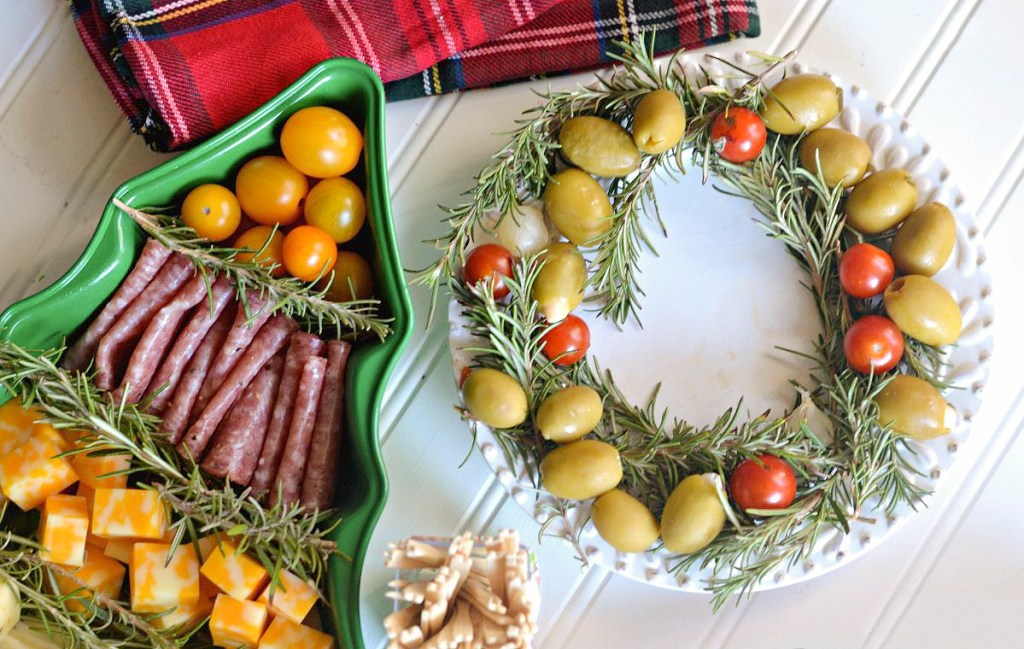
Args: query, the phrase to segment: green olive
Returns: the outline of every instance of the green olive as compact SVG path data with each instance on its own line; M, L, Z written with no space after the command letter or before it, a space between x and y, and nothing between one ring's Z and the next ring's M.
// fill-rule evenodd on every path
M814 173L820 173L829 187L841 186L850 187L859 182L863 177L871 160L872 153L870 147L865 140L845 130L834 128L822 128L809 134L800 142L799 151L802 166Z
M878 234L898 225L913 211L918 199L918 191L911 175L906 170L893 168L875 172L860 182L854 187L846 201L845 207L848 226L864 234Z
M920 275L907 275L894 280L885 290L883 299L886 311L898 328L906 334L928 345L939 346L950 344L956 341L962 329L962 316L958 305L948 290L930 278Z
M642 503L631 495L619 489L613 489L597 498L592 505L591 516L596 529L602 538L615 548L623 552L634 553L642 552L650 547L659 535L658 521L650 510Z
M575 441L592 432L600 421L603 413L603 404L600 396L594 389L587 386L576 385L564 388L552 394L543 401L537 410L536 425L543 438L560 443Z
M662 153L675 147L682 139L686 126L686 115L684 106L676 94L668 89L659 89L648 93L639 102L634 112L634 117L632 138L639 151L653 155Z
M538 303L540 312L548 322L558 322L562 320L581 303L584 297L584 288L587 278L586 264L579 250L571 243L559 242L549 246L543 256L543 265L538 273L533 285L532 296Z
M583 245L605 233L612 227L613 208L605 191L595 179L583 171L573 168L568 168L552 176L546 186L543 199L547 214L560 233L577 245Z
M474 418L493 428L509 428L524 422L528 413L527 395L521 385L512 377L495 369L485 368L471 370L464 383L462 389L466 406Z
M561 126L558 137L563 155L573 164L587 172L602 177L623 177L636 170L640 162L640 154L629 133L620 125L607 119L593 116L572 117Z
M782 134L789 135L816 130L830 121L842 110L842 90L824 75L802 74L784 79L773 87L766 98L762 118L767 129Z
M956 234L955 220L949 208L939 202L932 202L918 208L906 218L893 240L892 255L896 267L901 273L931 276L937 273L947 261L954 247Z
M950 433L950 428L946 422L947 404L937 389L922 378L899 374L892 378L874 399L879 409L878 423L889 427L896 433L920 440L932 439Z
M694 553L706 547L723 529L726 518L725 510L721 502L711 475L690 475L678 484L666 501L661 520L661 534L665 548L674 553Z
M541 462L542 486L558 498L577 500L584 500L598 496L616 487L622 479L623 471L620 457L617 448L607 443L592 439L575 441L555 449L546 455Z

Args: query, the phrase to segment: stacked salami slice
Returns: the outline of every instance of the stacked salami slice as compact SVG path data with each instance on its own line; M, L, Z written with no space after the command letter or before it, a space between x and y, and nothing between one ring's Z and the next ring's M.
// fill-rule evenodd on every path
M343 430L344 376L350 348L346 341L327 341L301 330L291 318L277 313L256 293L249 293L244 303L236 299L234 285L222 278L214 280L197 271L191 261L150 239L130 274L80 338L70 347L62 362L66 368L81 371L93 364L96 385L118 401L143 404L150 413L162 416L161 430L182 454L193 457L207 473L267 495L272 506L278 503L323 509L330 505L334 492Z

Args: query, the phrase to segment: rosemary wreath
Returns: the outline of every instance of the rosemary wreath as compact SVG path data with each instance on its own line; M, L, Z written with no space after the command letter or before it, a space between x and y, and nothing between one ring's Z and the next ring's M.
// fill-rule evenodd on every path
M590 385L604 401L604 415L593 436L618 448L625 474L620 485L659 515L671 490L688 474L713 473L723 476L741 461L767 452L790 462L800 479L796 500L787 509L736 514L732 524L701 552L672 557L673 572L711 568L715 577L707 582L716 609L732 596L750 592L763 578L802 562L823 532L837 528L846 531L863 509L892 512L903 504L918 506L927 491L915 484L906 439L878 423L874 399L890 378L851 371L843 355L843 334L854 319L880 307L849 301L838 285L838 260L841 249L861 240L861 235L845 227L842 211L843 193L800 165L797 149L801 136L770 135L763 153L751 163L733 164L718 157L709 133L710 123L730 105L759 109L766 95L763 79L792 56L764 59L767 69L758 75L721 60L747 81L735 93L718 86L705 70L688 79L676 58L657 66L652 49L643 42L622 44L617 69L588 86L542 95L543 103L528 113L480 175L465 204L446 209L448 232L435 241L442 256L414 280L432 289L435 304L440 288L449 287L477 344L471 350L476 365L497 369L517 379L527 392L532 414L548 395L567 385ZM541 352L541 338L549 329L530 294L542 262L530 257L520 260L505 283L512 291L507 301L496 302L488 284L466 287L458 277L475 229L487 227L489 214L509 215L517 204L541 196L558 160L557 132L563 122L576 115L597 115L629 127L638 98L662 87L676 93L690 118L683 140L673 151L644 157L638 171L607 186L614 210L611 230L587 246L590 263L588 289L599 315L620 324L640 314L637 266L644 250L654 251L644 220L661 223L652 181L659 175L672 176L692 166L725 187L723 191L750 201L760 215L759 224L769 236L781 242L806 275L805 286L813 298L822 328L812 353L804 355L813 367L809 376L793 383L801 402L788 417L753 416L744 420L741 403L703 427L672 417L656 405L657 390L643 406L628 402L611 375L588 357L568 368L552 364ZM534 469L554 444L542 440L529 416L522 425L492 431L513 467L519 459L539 485ZM941 389L942 351L908 338L900 372L922 377ZM573 530L567 513L579 504L558 499L543 530L556 520Z

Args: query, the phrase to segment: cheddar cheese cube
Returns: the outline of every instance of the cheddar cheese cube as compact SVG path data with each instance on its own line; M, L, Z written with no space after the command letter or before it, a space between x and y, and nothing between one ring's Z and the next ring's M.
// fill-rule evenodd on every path
M195 605L179 605L173 610L152 620L152 625L161 630L167 630L175 627L190 628L205 618L209 616L212 611L216 597L219 593L218 589L200 575L199 599Z
M59 493L74 483L78 479L71 465L65 457L59 457L62 451L43 435L35 435L27 441L0 458L0 486L7 497L26 512L44 503L49 496Z
M143 540L161 540L167 529L167 518L164 506L156 492L151 490L118 488L112 489L100 488L95 490L92 517L92 532L97 536L109 539L119 539L131 538Z
M313 586L287 570L281 569L279 578L280 582L271 595L272 585L268 584L258 598L259 601L267 604L270 611L274 616L281 616L300 625L318 600L318 592Z
M65 436L50 424L43 422L38 422L33 425L32 434L34 436L42 437L48 440L63 453L73 448Z
M281 617L275 617L259 642L258 649L331 649L335 646L331 636L306 626L301 625Z
M39 541L42 548L39 556L44 560L68 566L82 567L85 559L85 550L89 525L89 516L86 499L80 496L64 495L54 495L47 498L43 507L40 523Z
M80 496L86 499L87 505L87 510L91 515L93 508L95 490L84 483L79 482L76 491L76 495ZM87 535L87 545L89 545L101 548L105 548L108 542L106 539L96 536L91 532L91 523Z
M130 564L133 547L136 543L146 541L145 539L132 539L115 539L105 540L104 554L127 565ZM175 532L172 528L168 527L164 535L159 541L170 544L174 540Z
M201 567L201 573L222 591L236 599L252 599L268 580L268 574L261 563L244 553L239 552L237 548L232 542L222 540L219 548L215 547Z
M0 406L0 456L5 455L27 441L32 435L35 413L23 408L19 399L13 398Z
M127 484L127 475L106 475L113 473L127 470L131 463L131 456L126 454L100 455L91 455L102 451L92 450L70 455L69 459L81 482L95 489L104 488L125 488Z
M160 612L180 606L189 606L197 604L199 599L199 565L194 546L181 543L170 557L171 544L161 543L139 542L133 545L130 567L131 609L137 612Z
M133 548L137 540L135 539L112 539L107 541L104 550L105 555L126 565L130 563Z
M80 611L85 609L85 602L94 602L94 593L113 599L117 599L123 586L126 569L123 565L105 556L101 549L91 546L86 546L85 557L82 567L75 569L68 569L68 577L56 573L55 578L58 591L64 595L75 594L65 601L69 610Z
M197 542L199 549L199 556L202 563L206 562L214 550L218 545L218 538L222 544L228 540L228 535L218 532L201 537Z
M222 593L217 596L210 618L209 627L214 645L221 647L255 649L263 632L268 616L267 606L262 603L236 599Z

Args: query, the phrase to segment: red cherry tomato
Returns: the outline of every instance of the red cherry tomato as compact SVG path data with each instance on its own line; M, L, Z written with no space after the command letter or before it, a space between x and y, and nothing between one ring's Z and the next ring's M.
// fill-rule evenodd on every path
M510 291L502 278L512 276L513 257L507 249L497 244L484 244L472 250L467 257L463 272L463 278L468 285L474 286L486 278L493 276L493 294L496 299L500 299L506 296Z
M773 455L764 454L755 459L747 459L740 463L732 473L729 483L729 490L734 501L741 510L758 509L762 510L787 508L794 501L796 492L796 478L793 470L787 462Z
M763 121L759 115L751 110L743 107L729 107L717 116L712 124L710 134L713 146L721 158L734 163L742 163L755 159L765 146L767 134Z
M564 366L574 364L584 357L590 345L590 334L588 325L580 318L571 314L548 330L541 339L543 345L542 350L545 356L556 365Z
M886 251L867 243L860 243L851 247L840 257L839 272L840 283L844 291L849 295L856 298L870 298L883 292L893 279L895 271L893 259Z
M905 345L903 334L892 320L884 316L868 315L854 322L846 332L843 343L844 352L848 363L853 370L865 374L870 374L873 370L875 374L885 373L895 367L902 357Z

